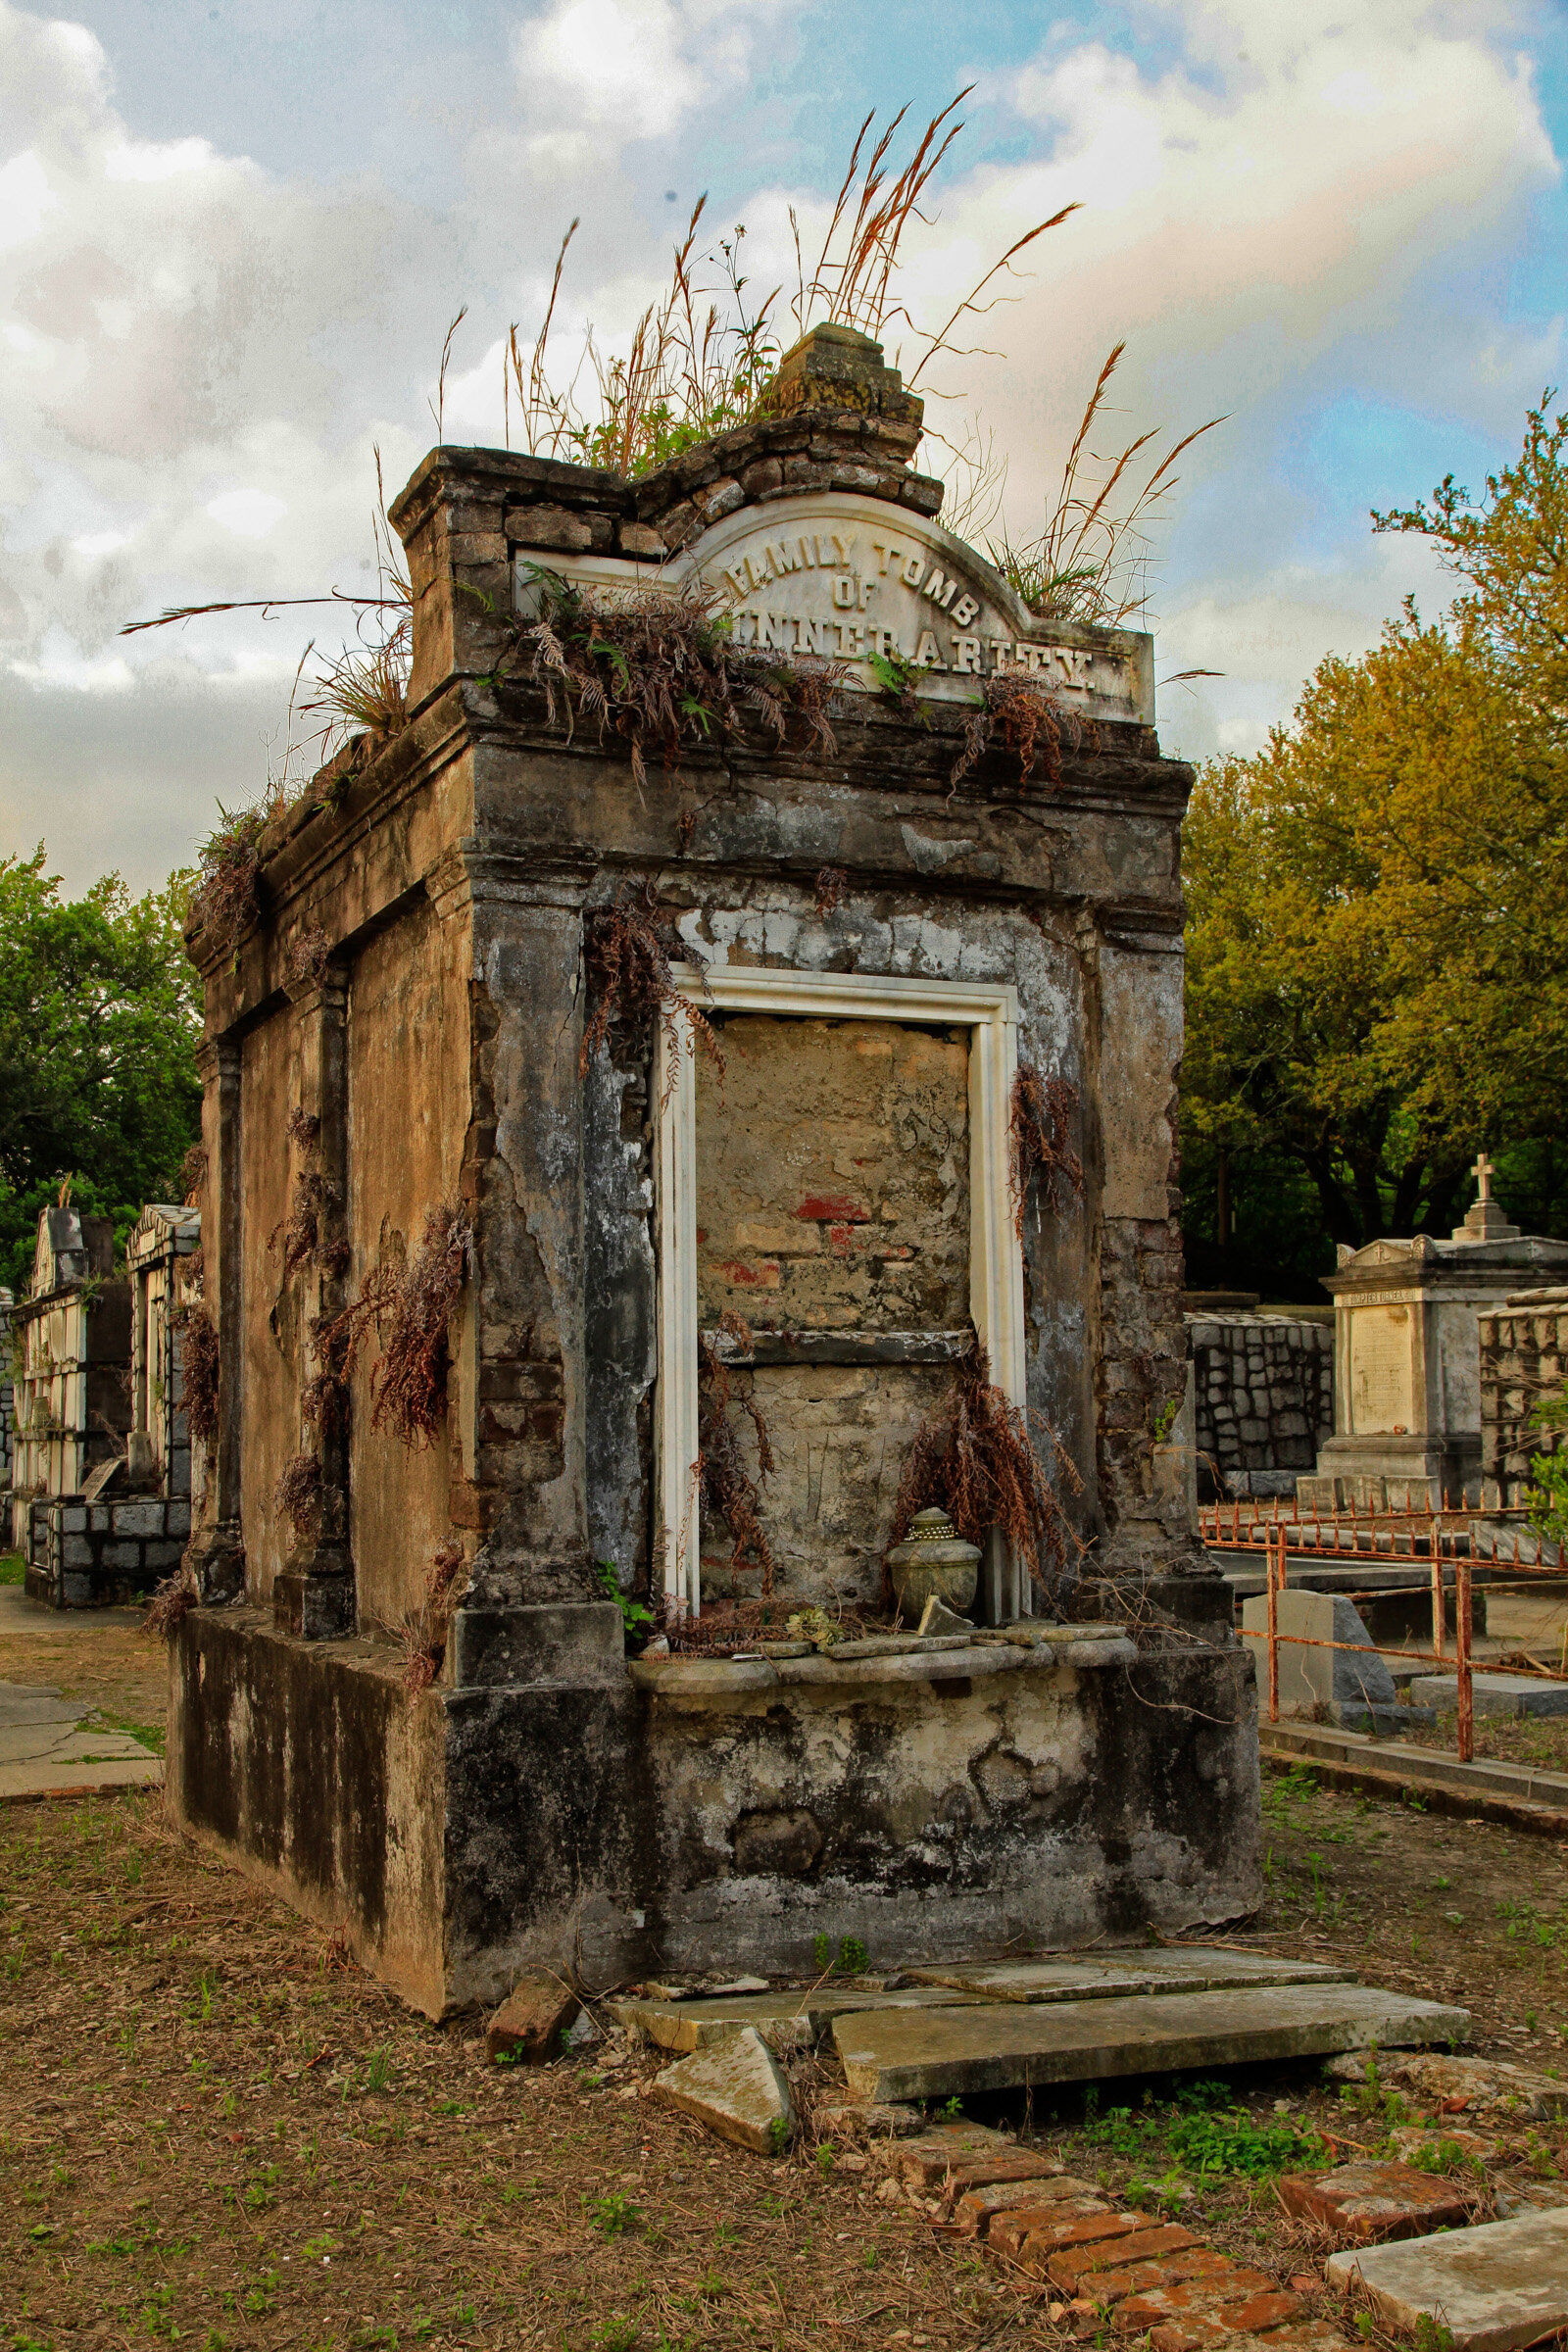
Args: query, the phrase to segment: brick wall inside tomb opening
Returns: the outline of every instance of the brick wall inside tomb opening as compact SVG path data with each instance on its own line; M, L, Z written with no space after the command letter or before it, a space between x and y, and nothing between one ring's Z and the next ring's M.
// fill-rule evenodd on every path
M762 1521L776 1560L776 1592L784 1602L875 1602L904 1458L920 1421L939 1400L951 1375L938 1363L897 1360L901 1343L965 1333L969 1312L968 1033L887 1021L734 1015L714 1023L726 1063L723 1077L700 1054L696 1113L699 1326L710 1334L729 1310L759 1335L834 1335L886 1347L894 1361L760 1364L748 1375L776 1461L762 1492ZM703 1528L703 1592L714 1598L758 1592L758 1571L731 1569L728 1534L720 1521ZM742 1419L742 1450L755 1469L755 1437Z

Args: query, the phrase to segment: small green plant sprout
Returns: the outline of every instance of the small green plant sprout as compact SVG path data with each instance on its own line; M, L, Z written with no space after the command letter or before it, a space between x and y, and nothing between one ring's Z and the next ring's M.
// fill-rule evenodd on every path
M939 2111L944 2120L961 2121L963 2117L962 2099L956 2094L949 2098Z
M382 2094L390 2087L392 2073L390 2048L384 2045L372 2051L365 2071L362 2087L367 2094Z
M843 1936L836 1949L831 1937L825 1932L814 1936L812 1946L813 1958L820 1976L856 1977L864 1974L869 1966L869 1954L863 1941L852 1936Z
M768 2132L771 2151L775 2157L782 2156L788 2149L791 2126L783 2116L775 2116L769 2120Z
M1423 2313L1417 2316L1414 2340L1417 2352L1453 2352L1454 2337L1448 2327L1429 2314Z
M612 2192L583 2201L591 2222L608 2242L622 2234L635 2232L642 2226L643 2214L640 2208L619 2192Z
M903 716L922 716L917 700L916 687L920 672L907 659L896 651L872 654L868 657L868 664L876 680L880 695L895 706Z
M615 1603L621 1614L625 1633L628 1639L638 1639L650 1633L656 1625L655 1613L642 1602L621 1589L615 1564L607 1560L596 1563L600 1585L605 1596Z
M591 2331L590 2340L596 2352L633 2352L639 2340L640 2329L636 2320L617 2313L597 2324Z
M816 2147L815 2160L819 2171L824 2180L832 2174L836 2160L836 2153L833 2143L829 2140L824 2140Z
M1152 1434L1155 1444L1164 1444L1168 1438L1180 1408L1181 1399L1172 1397L1159 1407L1154 1416L1152 1426Z

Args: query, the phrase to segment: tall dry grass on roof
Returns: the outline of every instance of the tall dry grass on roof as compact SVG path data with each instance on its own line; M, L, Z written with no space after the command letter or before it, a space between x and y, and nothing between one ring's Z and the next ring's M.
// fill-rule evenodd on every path
M1040 535L1014 545L1004 534L987 549L992 561L1031 610L1045 616L1091 625L1117 627L1141 613L1147 603L1152 529L1180 481L1175 466L1186 451L1225 419L1216 417L1186 433L1138 481L1139 462L1159 438L1159 427L1136 434L1117 455L1102 458L1091 448L1091 437L1105 420L1108 394L1126 346L1118 341L1102 368L1064 463L1060 483Z
M572 220L560 247L540 327L531 347L510 328L504 369L503 406L509 447L514 404L522 444L534 455L573 458L634 479L762 410L782 351L775 328L782 286L756 300L743 270L744 225L705 255L698 248L707 198L702 197L673 252L669 284L636 320L626 351L607 357L589 326L564 378L552 372L552 347L567 258L579 221ZM955 339L964 320L984 318L1003 297L998 287L1029 245L1079 208L1070 204L1015 239L933 331L919 326L899 291L904 243L912 222L930 225L932 217L923 207L933 178L964 125L955 118L967 88L932 119L900 168L894 152L908 110L902 110L874 136L875 109L859 126L814 260L807 265L798 215L790 208L797 268L792 342L820 322L846 325L879 340L902 324L916 344L909 386L941 356L970 356Z

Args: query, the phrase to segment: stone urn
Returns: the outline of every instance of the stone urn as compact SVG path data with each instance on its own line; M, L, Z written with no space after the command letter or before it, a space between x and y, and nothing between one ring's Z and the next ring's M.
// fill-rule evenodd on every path
M899 1612L906 1623L918 1624L929 1598L934 1595L959 1616L967 1612L975 1597L981 1553L979 1547L962 1540L942 1508L928 1507L914 1515L906 1540L891 1548L885 1558Z

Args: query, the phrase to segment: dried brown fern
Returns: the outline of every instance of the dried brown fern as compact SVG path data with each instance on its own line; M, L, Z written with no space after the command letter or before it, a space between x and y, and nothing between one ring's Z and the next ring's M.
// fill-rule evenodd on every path
M503 661L498 675L510 675L518 662L542 688L551 721L563 720L569 742L579 719L597 726L601 742L613 735L626 743L638 791L646 786L650 757L669 774L677 769L683 747L701 748L739 729L748 710L760 718L781 745L794 729L805 750L829 757L837 750L830 719L835 698L849 672L849 664L806 654L783 661L734 647L718 592L702 580L612 591L576 586L542 567L533 567L540 609L536 617L511 622L514 654Z
M184 1564L158 1584L141 1621L141 1630L147 1634L171 1641L191 1608L198 1604L200 1596L195 1571Z
M824 920L839 907L843 901L848 880L846 870L832 866L822 866L815 877L815 911L819 920Z
M190 1439L195 1446L208 1443L217 1436L220 1415L220 1362L218 1333L206 1306L189 1302L172 1318L172 1327L181 1333L181 1396Z
M321 1219L342 1202L340 1189L329 1179L313 1170L298 1176L292 1190L288 1215L273 1228L267 1245L270 1252L282 1242L282 1279L286 1284L303 1266L313 1263L330 1273L341 1272L348 1261L348 1244L342 1239L322 1241Z
M772 1596L776 1563L760 1518L761 1487L776 1465L767 1430L750 1376L740 1386L710 1341L699 1340L699 1450L695 1470L702 1508L723 1518L732 1539L731 1568L741 1568L750 1558L762 1568L762 1598ZM753 1345L752 1331L733 1309L725 1309L717 1329L749 1352ZM741 1422L749 1418L757 1441L758 1476L752 1477L741 1446Z
M419 1607L406 1617L402 1630L405 1663L402 1679L404 1689L413 1696L430 1686L441 1670L452 1620L461 1599L460 1581L467 1567L462 1545L450 1542L436 1549Z
M1043 767L1047 783L1054 787L1061 782L1061 750L1064 737L1070 750L1099 749L1099 728L1062 705L1049 690L1023 676L1006 672L982 681L980 699L966 726L962 747L948 779L951 793L997 741L1019 760L1020 783L1027 784L1038 766Z
M308 1112L297 1104L291 1111L285 1125L285 1132L289 1139L304 1152L315 1152L319 1139L321 1119L316 1114Z
M1063 1184L1081 1199L1084 1185L1082 1161L1069 1143L1070 1123L1080 1102L1076 1089L1056 1075L1043 1076L1031 1063L1020 1061L1012 1086L1008 1119L1009 1184L1015 1229L1021 1241L1029 1190L1038 1172L1042 1199L1053 1210L1060 1205L1059 1186Z
M198 1142L189 1147L182 1159L179 1174L179 1188L182 1200L186 1205L196 1205L206 1179L208 1164L208 1154L204 1146Z
M273 1503L278 1512L289 1519L297 1540L303 1541L313 1533L319 1523L321 1508L321 1466L318 1455L302 1451L290 1458L277 1479L273 1491Z
M273 810L273 803L230 814L220 806L220 825L209 836L199 852L198 879L190 900L191 924L205 933L222 955L234 955L240 941L259 914L260 837Z
M372 1429L387 1425L406 1446L416 1448L432 1445L445 1426L450 1351L449 1327L470 1268L473 1245L472 1228L457 1206L444 1204L427 1212L418 1250L398 1281L381 1356L372 1373Z
M1069 1558L1083 1549L1043 1471L1030 1435L1030 1417L990 1381L987 1355L977 1342L957 1366L952 1386L934 1413L921 1423L906 1456L897 1493L891 1543L902 1542L917 1510L933 1505L943 1506L964 1540L982 1545L991 1528L1001 1527L1018 1558L1045 1589L1054 1590ZM1061 1477L1074 1494L1082 1491L1079 1473L1055 1436L1043 1422Z
M717 1036L703 1011L675 980L670 958L673 936L661 920L651 887L646 886L640 901L623 888L611 907L588 918L586 954L596 1004L579 1052L579 1075L584 1075L614 1021L644 1022L658 1017L671 1057L665 1094L673 1084L678 1055L684 1048L681 1021L688 1023L693 1041L701 1046L721 1080L726 1066Z
M318 926L307 925L293 934L287 944L284 958L286 975L297 984L320 985L325 976L330 953L330 942L325 932Z

